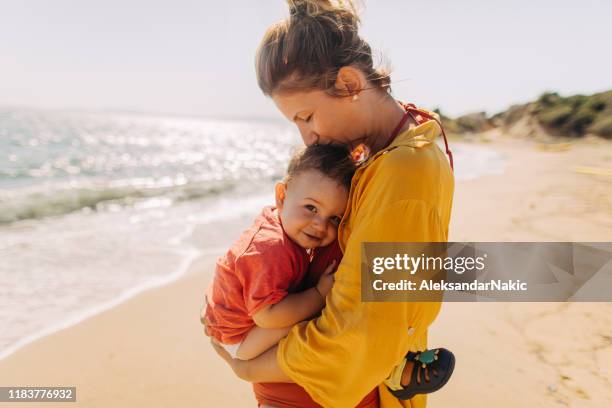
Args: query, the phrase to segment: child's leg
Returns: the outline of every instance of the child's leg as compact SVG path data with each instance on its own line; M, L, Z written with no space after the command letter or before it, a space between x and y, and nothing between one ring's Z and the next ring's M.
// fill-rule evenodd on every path
M291 327L268 329L255 326L247 335L247 336L242 342L236 354L237 359L248 360L253 359L277 344L279 340L285 337L291 329Z

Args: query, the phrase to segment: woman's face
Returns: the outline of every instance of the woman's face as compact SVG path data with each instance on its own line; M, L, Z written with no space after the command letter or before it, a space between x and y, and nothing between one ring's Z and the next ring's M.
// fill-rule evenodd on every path
M277 107L286 118L297 125L305 145L320 144L341 144L353 146L366 136L365 122L364 114L359 112L359 100L354 100L350 97L335 97L321 90L314 90L287 94L274 94L272 98Z

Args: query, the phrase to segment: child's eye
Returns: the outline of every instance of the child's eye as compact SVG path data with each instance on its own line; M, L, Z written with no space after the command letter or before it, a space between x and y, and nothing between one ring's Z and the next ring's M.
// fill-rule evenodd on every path
M330 218L331 223L336 227L340 226L341 218L337 216L334 216Z
M310 122L313 116L312 114L310 115L304 120L306 123Z
M305 205L305 208L309 211L313 213L317 213L315 212L317 211L315 206L311 205Z

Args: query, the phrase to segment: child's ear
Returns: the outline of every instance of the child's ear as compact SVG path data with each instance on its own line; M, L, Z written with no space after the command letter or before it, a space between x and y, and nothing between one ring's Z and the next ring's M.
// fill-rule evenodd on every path
M286 187L287 189L286 183L282 182L278 182L275 186L275 193L276 205L277 209L282 209L286 195Z

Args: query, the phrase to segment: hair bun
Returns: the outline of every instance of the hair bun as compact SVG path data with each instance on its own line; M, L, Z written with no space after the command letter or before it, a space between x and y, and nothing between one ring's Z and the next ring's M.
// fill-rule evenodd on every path
M264 94L269 96L277 92L293 92L299 90L320 89L337 96L348 96L344 91L335 88L338 72L342 67L351 66L362 71L368 82L376 88L389 89L389 73L374 67L372 51L368 43L359 36L359 14L355 6L356 0L286 0L290 11L290 17L276 23L267 30L257 50L255 63L258 83Z
M307 1L303 0L288 0L288 3L290 12L290 16L294 17L302 17L306 15L307 15L308 7Z
M336 1L335 3L330 0L287 0L291 17L302 17L306 16L311 17L316 17L325 13L332 13L336 11L346 9L348 5L352 10L353 6L351 1Z

